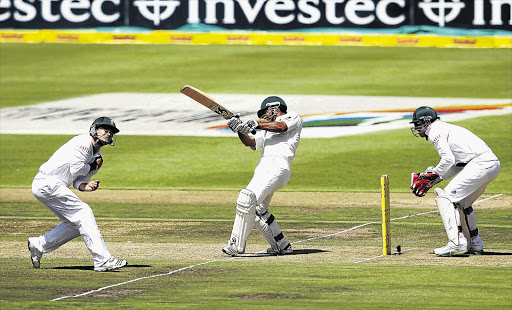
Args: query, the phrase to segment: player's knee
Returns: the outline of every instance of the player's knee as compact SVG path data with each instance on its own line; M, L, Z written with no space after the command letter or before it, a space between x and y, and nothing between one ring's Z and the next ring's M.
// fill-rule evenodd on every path
M256 206L256 212L259 216L263 216L263 215L267 214L269 208L267 208L269 207L262 204L260 204Z
M255 194L251 191L246 189L242 189L239 194L238 198L237 199L237 209L246 210L248 210L255 206L256 202L256 198Z
M474 207L470 206L467 208L463 209L463 211L465 215L469 215L474 212L473 208Z

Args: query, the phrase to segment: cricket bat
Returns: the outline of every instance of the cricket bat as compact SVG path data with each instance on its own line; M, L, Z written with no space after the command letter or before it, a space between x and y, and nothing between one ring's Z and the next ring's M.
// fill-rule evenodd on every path
M228 121L235 114L223 106L214 99L202 91L194 87L189 85L185 85L185 86L181 88L180 92L201 104L218 114Z
M190 85L186 85L181 88L180 92L208 108L222 117L227 120L234 116L234 113L223 106L214 99L202 91ZM257 131L253 130L253 135Z

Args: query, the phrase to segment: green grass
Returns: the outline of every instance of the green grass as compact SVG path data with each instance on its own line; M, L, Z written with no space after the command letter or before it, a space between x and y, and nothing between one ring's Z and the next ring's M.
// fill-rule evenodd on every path
M283 309L351 309L424 308L427 303L429 309L463 308L473 303L482 309L505 308L512 305L509 298L510 282L506 282L507 272L501 268L472 267L469 272L467 267L429 266L429 272L425 272L425 266L362 266L357 268L344 264L297 264L293 266L277 263L273 264L249 262L228 263L215 263L176 275L145 280L114 288L96 297L85 297L49 302L52 298L64 296L82 286L84 290L97 288L110 283L116 283L124 280L126 273L96 275L89 271L63 270L25 270L28 276L8 286L2 281L2 291L11 294L10 301L2 303L7 307L16 306L24 307L97 309L101 308L190 309L260 309L264 308ZM164 273L187 264L149 262L154 271ZM1 263L9 270L14 270L13 261L1 259ZM147 268L131 268L128 274L141 273ZM57 273L62 275L62 280L48 283L47 279L56 278ZM28 286L36 287L30 293L24 289ZM464 286L459 285L461 277L467 282ZM464 298L453 298L453 296L464 296Z
M97 177L104 188L136 188L189 189L241 189L249 183L260 154L244 147L237 138L186 137L119 136L116 147L104 147L103 154L105 162ZM378 191L380 187L379 179L382 174L390 175L392 191L409 191L410 173L423 171L426 167L437 164L439 156L430 143L422 139L414 138L408 129L328 139L302 139L292 167L292 178L284 190L331 191ZM5 135L0 135L0 187L29 187L40 165L46 161L58 147L72 136ZM512 165L512 142L510 138L512 131L512 114L503 116L483 117L457 123L470 129L487 142L501 161L502 169L497 179L488 186L487 193L512 193L512 177L510 173Z
M17 106L65 98L110 92L138 92L175 93L185 84L194 85L211 93L299 94L440 97L493 98L512 98L512 51L508 49L454 49L432 48L351 47L239 46L122 45L46 44L0 44L0 107Z
M392 223L392 243L406 249L418 247L423 256L414 263L401 264L410 254L383 258L384 262L354 264L348 251L339 259L345 262L320 263L313 260L328 253L303 254L312 261L218 261L168 276L137 281L83 297L50 302L54 298L76 294L141 277L165 273L207 260L175 259L172 244L181 243L209 246L224 244L231 230L234 211L233 205L190 205L107 203L91 204L106 242L130 253L130 241L142 244L169 244L169 252L161 257L135 259L128 255L130 266L117 273L92 273L89 253L68 258L45 256L42 270L31 269L26 250L26 237L43 233L58 224L58 219L36 200L30 202L0 201L0 308L63 309L131 308L136 309L254 309L258 308L303 309L463 308L473 305L482 309L511 308L510 258L512 231L512 213L510 209L477 208L480 231L486 246L499 254L475 258L483 264L474 266L475 257L431 260L427 252L445 242L446 236L439 216L435 213ZM450 49L428 48L241 46L0 44L0 108L11 107L107 92L174 93L187 83L215 93L354 95L441 97L512 98L512 49ZM103 188L212 189L241 189L250 179L260 154L244 148L237 138L121 136L117 145L103 149L105 164L98 175ZM285 191L378 191L380 174L390 174L392 192L408 192L410 173L437 164L438 155L428 142L415 138L406 129L330 139L302 139L292 169L292 177ZM292 202L285 206L272 206L272 210L289 240L295 241L339 231L380 219L380 207L308 206L297 209ZM72 136L10 135L0 134L0 187L29 187L40 165ZM488 188L487 193L512 193L512 118L510 114L457 122L485 140L501 160L502 172ZM370 251L370 257L381 253L380 225L370 225L351 234L302 244L311 250L329 247ZM400 208L391 210L392 218L429 211L433 209ZM265 249L265 240L254 231L249 238L250 248ZM484 267L487 261L497 262L501 258L505 267ZM86 250L81 239L71 241ZM220 256L217 248L208 260Z
M171 259L174 249L169 245L169 257L151 258L132 258L128 255L130 266L118 272L100 274L91 271L91 260L88 256L76 258L53 258L49 255L43 257L41 270L32 269L27 257L0 258L0 306L5 309L22 308L88 309L111 308L235 309L241 307L245 309L267 308L280 309L338 309L427 308L431 309L462 308L470 304L477 304L480 309L505 308L512 306L509 296L512 285L509 280L511 267L473 266L474 257L437 259L437 264L443 263L448 265L427 265L433 257L425 252L444 241L444 229L437 213L392 222L392 238L394 245L401 244L405 250L419 247L424 256L412 264L402 264L409 254L387 257L385 262L353 264L359 259L348 252L340 258L343 262L319 262L326 253L302 254L311 257L310 261L286 262L278 260L229 260L214 253L205 260L183 260ZM122 242L124 247L130 247L130 243L197 243L207 246L223 243L230 231L234 211L232 206L221 206L122 204L92 204L100 228L108 245ZM297 208L292 206L274 206L274 213L291 242L321 235L318 229L324 229L323 234L340 231L360 224L378 220L380 216L379 208L349 207L342 206ZM38 203L5 202L0 204L2 215L0 221L2 243L16 241L25 246L26 236L40 234L58 222L49 211ZM479 226L487 247L500 250L495 254L507 260L512 250L509 240L512 236L512 210L480 209L479 214ZM364 233L306 242L301 248L321 251L325 246L358 249L373 248L371 256L380 254L380 225L369 225ZM51 302L55 298L83 293L103 287L147 276L162 274L185 267L213 260L212 262L170 275L137 281L109 288L87 296ZM250 236L249 248L253 252L265 247L263 238L255 231ZM392 217L429 211L430 209L392 209ZM175 222L181 225L163 227L162 224ZM481 257L481 262L492 259L491 255ZM85 247L79 238L71 242ZM140 249L134 248L132 255L140 255ZM27 254L24 248L13 251ZM465 286L460 286L460 279L465 279ZM122 227L133 227L129 231Z

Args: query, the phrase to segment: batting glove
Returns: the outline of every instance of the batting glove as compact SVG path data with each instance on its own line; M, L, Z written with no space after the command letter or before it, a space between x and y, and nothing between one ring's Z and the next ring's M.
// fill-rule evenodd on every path
M242 124L239 130L240 133L246 135L247 135L250 133L254 133L256 128L257 128L258 124L255 119L251 119L247 120L243 123Z
M240 113L238 113L238 114L230 118L227 123L229 128L234 132L238 132L242 123L242 122L240 119Z

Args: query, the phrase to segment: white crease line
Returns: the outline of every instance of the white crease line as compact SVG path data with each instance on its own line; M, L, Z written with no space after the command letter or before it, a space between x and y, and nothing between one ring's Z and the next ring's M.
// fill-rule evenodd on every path
M472 204L474 205L482 202L488 200L504 195L502 194L497 194L497 195L486 198L478 201Z
M75 298L84 296L110 288L123 285L141 280L146 279L153 278L170 275L175 273L196 267L219 261L222 261L220 260L211 260L213 261L209 261L189 266L174 270L167 273L161 274L157 274L155 275L142 277L119 283L107 286L94 290L93 290L83 293L71 296L65 296L61 297L51 300L52 301L56 301L68 298ZM226 259L223 261L231 260L236 258L238 257L231 257Z
M149 276L138 278L123 282L107 286L94 290L89 291L84 293L71 296L66 296L60 297L50 301L58 301L64 299L71 298L75 298L84 296L110 288L115 287L134 282L145 279L153 278L170 275L182 271L203 265L215 262L233 260L238 258L242 258L244 256L240 256L236 257L231 257L226 259L220 260L213 260L189 266L174 270L167 273ZM360 228L369 225L382 223L382 221L375 221L355 226L349 229L323 236L315 237L310 238L293 242L291 244L301 243L302 242L319 239L331 237L337 235ZM404 216L399 218L391 219L391 221L422 215L437 212L437 210L426 212L410 215ZM476 202L472 205L494 198L501 196L503 194L499 194ZM380 255L375 257L363 260L355 263L358 263L382 257L385 255ZM263 253L266 251L256 252L259 253ZM407 251L409 251L417 248L414 248Z
M371 258L367 258L360 261L354 262L356 264L367 261L379 258L386 256L388 255L379 255ZM404 250L404 251L399 253L395 253L395 254L399 254L399 255L403 253L417 249L418 248L410 248L412 249Z

